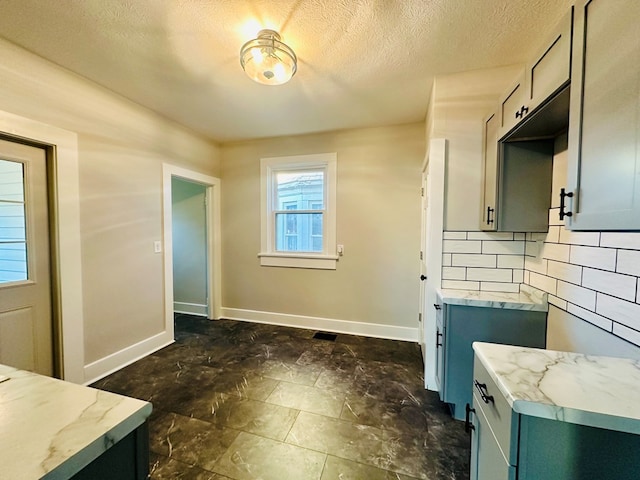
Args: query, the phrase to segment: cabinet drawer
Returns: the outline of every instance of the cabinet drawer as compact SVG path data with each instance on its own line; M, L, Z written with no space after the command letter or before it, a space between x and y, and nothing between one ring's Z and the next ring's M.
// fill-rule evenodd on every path
M474 361L474 408L481 411L494 435L505 459L511 465L517 465L517 435L519 416L514 413L506 400L480 361L476 357Z

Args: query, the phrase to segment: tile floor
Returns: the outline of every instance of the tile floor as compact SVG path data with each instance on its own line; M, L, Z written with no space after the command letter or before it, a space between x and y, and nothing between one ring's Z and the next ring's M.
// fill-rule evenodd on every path
M151 479L318 480L387 480L436 479L457 480L469 478L469 438L460 422L453 420L435 393L423 390L422 363L418 344L339 334L334 341L314 339L315 331L225 320L213 321L179 314L176 318L176 343L153 354L95 383L95 387L151 401L155 407L150 422Z

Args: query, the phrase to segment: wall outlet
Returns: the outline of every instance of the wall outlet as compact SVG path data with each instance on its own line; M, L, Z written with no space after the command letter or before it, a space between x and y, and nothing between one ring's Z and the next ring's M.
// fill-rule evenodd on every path
M154 241L154 253L161 253L162 251L162 245L161 241Z

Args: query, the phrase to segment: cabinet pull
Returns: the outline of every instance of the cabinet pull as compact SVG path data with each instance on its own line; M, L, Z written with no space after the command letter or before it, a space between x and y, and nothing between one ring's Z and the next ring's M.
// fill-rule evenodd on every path
M491 213L495 211L494 209L489 206L487 208L487 218L486 222L488 226L489 225L493 223L494 221L491 217Z
M437 329L436 344L436 348L440 347L443 345L440 341L440 339L443 335L444 334L440 333L439 329Z
M435 305L434 303L434 307L436 310L440 310L441 308L441 306L440 305L436 303Z
M572 217L572 213L571 211L565 212L565 199L566 197L571 198L574 196L573 192L569 192L567 193L565 192L565 188L561 188L560 191L560 202L559 219L562 220L566 217Z
M515 111L515 115L516 119L523 118L528 112L528 107L526 106L522 106L520 110L516 112Z
M475 430L475 426L471 423L470 418L471 413L475 413L475 409L471 407L469 403L467 403L465 408L466 412L465 417L465 432L469 434L471 430Z
M488 395L487 387L485 383L480 383L476 380L474 380L474 384L480 395L485 404L492 403L494 402L494 398L492 395Z

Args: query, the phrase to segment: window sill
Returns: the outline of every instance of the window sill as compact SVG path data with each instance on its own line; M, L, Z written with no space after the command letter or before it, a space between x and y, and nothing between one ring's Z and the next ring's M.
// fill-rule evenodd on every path
M335 270L337 266L338 256L334 255L293 254L289 253L259 253L260 263L263 266L297 268Z

